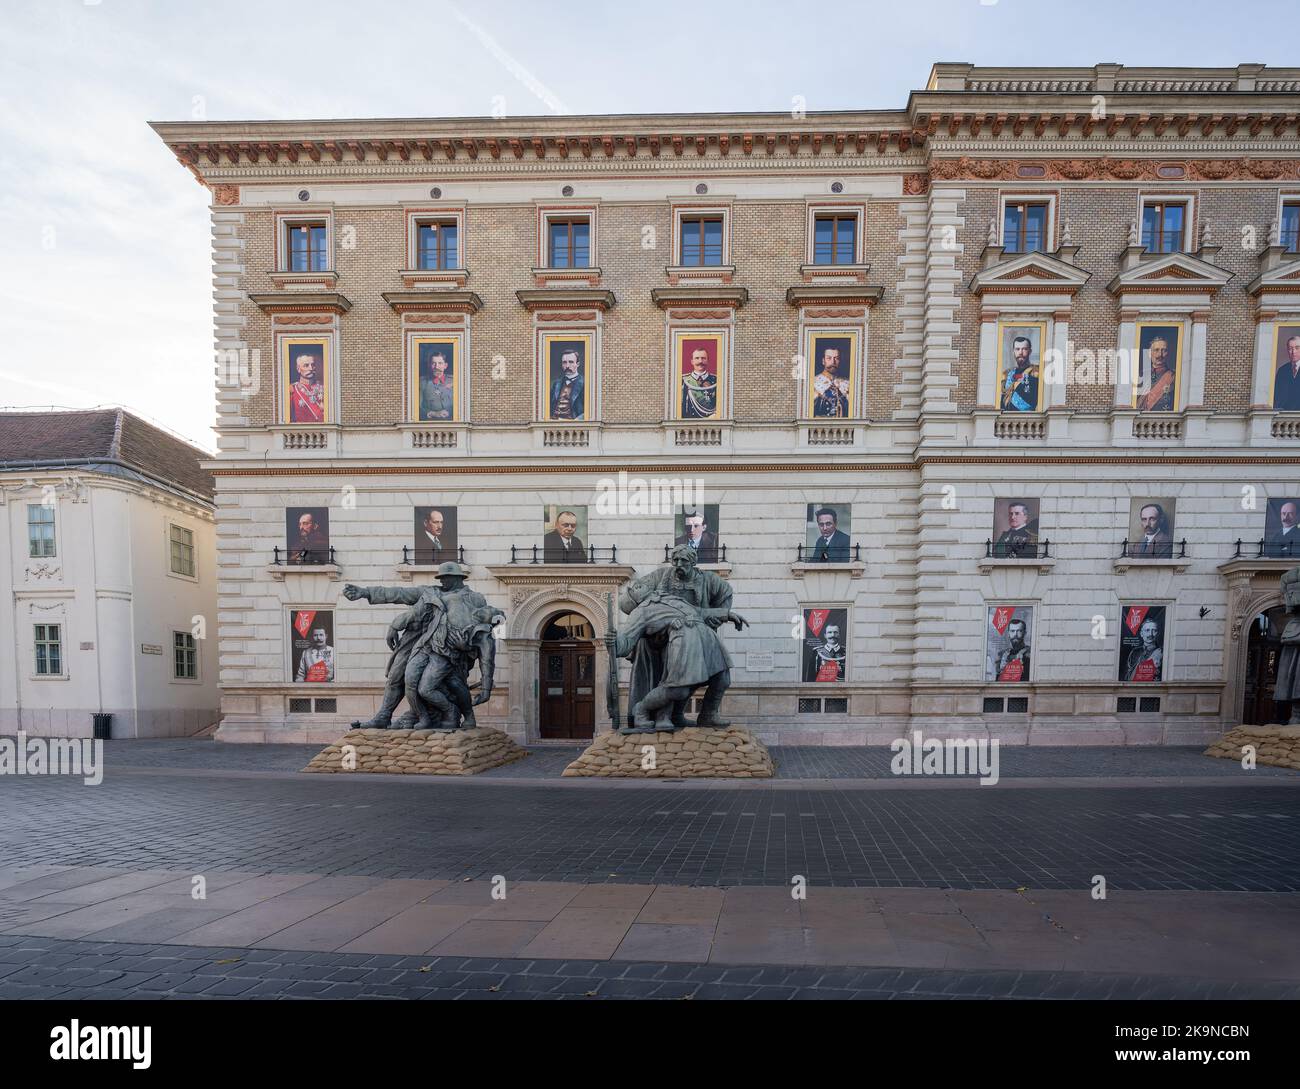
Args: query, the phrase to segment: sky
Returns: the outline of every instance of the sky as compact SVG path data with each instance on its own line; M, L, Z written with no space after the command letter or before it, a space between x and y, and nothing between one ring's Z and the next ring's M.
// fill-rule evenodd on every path
M901 109L938 60L1009 66L1300 64L1292 36L1276 31L1294 24L1294 2L1197 0L943 0L798 4L785 0L637 3L374 0L220 0L0 0L0 407L121 405L211 451L215 446L208 195L147 126L149 121L493 115L785 110L801 95L808 109Z

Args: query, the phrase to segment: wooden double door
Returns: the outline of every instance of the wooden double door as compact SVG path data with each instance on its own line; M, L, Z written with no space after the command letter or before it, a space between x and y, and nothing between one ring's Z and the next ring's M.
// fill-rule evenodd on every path
M596 681L596 658L594 642L565 640L561 642L542 642L539 654L539 733L541 738L590 740L594 734Z
M1256 616L1251 622L1249 630L1242 720L1244 724L1260 725L1282 721L1280 714L1290 714L1290 706L1275 704L1273 697L1281 648L1280 636L1287 619L1283 607L1278 606Z

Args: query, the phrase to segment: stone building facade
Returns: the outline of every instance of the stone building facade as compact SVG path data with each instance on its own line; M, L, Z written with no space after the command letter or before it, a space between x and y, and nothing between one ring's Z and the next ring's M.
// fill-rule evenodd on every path
M606 594L660 562L693 512L705 516L704 560L728 579L747 629L722 631L735 662L727 716L771 742L882 743L915 730L1034 743L1191 743L1274 713L1268 685L1300 481L1300 339L1300 69L991 69L941 63L901 109L831 113L155 124L157 133L211 193L220 451L216 461L222 739L325 740L375 707L387 656L382 637L393 610L344 600L342 585L427 583L443 553L420 551L423 512L439 511L440 546L463 560L471 586L505 609L496 690L480 719L529 742L605 730ZM590 563L561 563L545 537L568 512Z

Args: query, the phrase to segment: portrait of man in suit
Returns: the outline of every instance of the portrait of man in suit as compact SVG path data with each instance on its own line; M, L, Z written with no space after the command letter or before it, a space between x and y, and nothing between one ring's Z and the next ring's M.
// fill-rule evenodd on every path
M1276 333L1275 360L1276 368L1273 381L1272 406L1277 411L1300 411L1300 325L1278 326Z
M1140 558L1170 558L1173 553L1174 519L1175 499L1155 497L1135 499L1131 503L1128 556Z
M1292 498L1269 500L1266 513L1265 530L1265 555L1269 557L1300 557L1300 500Z
M586 526L586 508L559 508L552 515L549 510L543 514L549 528L543 539L543 558L545 563L584 563L588 561L588 553L579 532L580 521Z
M696 550L697 563L718 563L719 551L718 526L718 505L711 504L696 508L679 508L676 517L676 533L673 545L687 545Z
M851 558L849 530L850 509L848 504L808 504L808 522L809 526L806 555L809 562L848 562Z
M414 562L418 564L437 564L458 560L458 507L449 506L418 506L414 508Z
M546 420L575 421L589 419L588 400L590 391L587 382L588 339L547 337L545 343L547 365L547 385L545 393Z

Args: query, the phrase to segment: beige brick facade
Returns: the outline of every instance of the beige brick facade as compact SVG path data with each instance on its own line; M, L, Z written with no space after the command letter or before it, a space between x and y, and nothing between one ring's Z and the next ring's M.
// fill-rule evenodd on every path
M489 719L528 741L538 738L535 684L541 625L558 610L579 611L603 634L603 595L629 573L654 567L673 535L672 514L597 516L598 494L619 473L702 479L708 504L718 503L736 607L753 626L725 637L737 660L729 703L736 718L770 740L840 743L889 740L912 727L1029 741L1200 740L1241 719L1250 624L1275 603L1284 560L1254 557L1273 500L1300 494L1300 419L1270 406L1274 328L1300 322L1300 257L1269 241L1288 194L1300 199L1300 70L1069 69L1028 73L940 64L902 110L811 115L724 115L366 122L177 123L156 128L184 164L212 190L217 348L258 358L220 389L221 663L228 739L326 737L373 707L383 674L385 613L341 600L343 582L393 583L415 505L456 505L472 583L522 624L505 637ZM1042 323L1050 347L1102 356L1130 348L1143 321L1181 328L1178 398L1173 412L1136 412L1115 382L1068 379L1033 413L998 411L996 331L1013 322ZM334 611L340 663L336 714L291 715L284 617L297 603ZM467 338L469 411L446 427L410 420L405 336L415 330ZM591 543L619 546L619 563L528 580L508 565L510 546L538 543L543 502L589 507ZM281 415L276 333L335 335L332 418L321 426L288 425ZM539 331L591 333L594 417L566 426L539 422ZM721 334L729 409L691 429L672 419L677 380L665 363L674 330ZM807 421L800 364L812 331L860 334L852 419ZM408 210L446 207L460 215L462 283L408 284ZM835 686L803 681L793 625L813 605L849 609L849 677ZM592 275L562 283L538 268L540 210L572 204L593 214ZM1135 602L1166 608L1168 670L1152 685L1119 683L1119 608ZM985 680L987 608L1002 603L1033 608L1033 675L1024 685ZM1173 497L1188 556L1134 566L1119 556L1134 498ZM284 509L328 506L337 573L271 571L272 549L284 547ZM718 271L674 269L674 207L724 208L729 261ZM997 498L1036 497L1049 557L984 563ZM847 503L862 562L800 570L808 504ZM285 277L279 217L307 214L328 221L332 242L327 281ZM849 269L809 266L811 207L860 208L860 254ZM1146 197L1187 199L1191 218L1181 252L1168 259L1130 242ZM1008 198L1049 203L1051 224L1042 255L1004 250L1002 203ZM800 699L847 698L845 710L799 711ZM1160 702L1143 713L1124 706L1142 696ZM420 291L419 303L389 305L400 292Z

